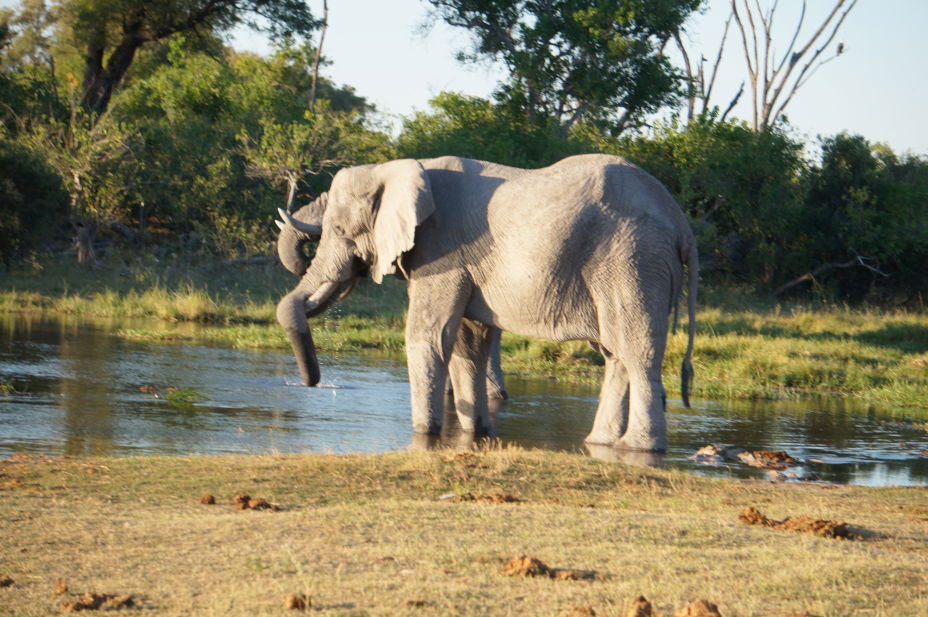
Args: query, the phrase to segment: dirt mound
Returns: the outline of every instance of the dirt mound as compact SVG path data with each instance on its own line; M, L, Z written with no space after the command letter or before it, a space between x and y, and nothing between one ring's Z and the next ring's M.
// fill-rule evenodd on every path
M561 568L551 568L539 559L526 555L520 555L509 560L503 570L503 575L514 576L543 576L558 580L602 580L607 578L592 570L584 570Z
M758 450L756 451L744 451L737 454L737 459L750 466L764 469L775 470L781 470L786 469L788 465L799 463L784 451L776 451Z
M720 465L726 460L737 461L750 466L763 469L780 471L785 469L790 465L802 464L784 451L776 451L760 450L750 451L737 448L730 448L715 444L711 444L701 448L691 456L697 463L709 465Z
M689 606L674 613L674 617L722 617L716 605L704 599L700 599Z
M258 509L274 509L273 505L269 503L269 502L262 498L253 498L248 500L248 508L257 510Z
M511 559L504 567L503 574L510 576L550 576L550 568L537 558L526 555L520 555Z
M283 605L285 609L292 610L299 610L304 611L311 607L311 599L304 594L294 593L289 594L284 600Z
M65 602L61 607L63 611L100 610L118 610L124 608L131 608L137 605L137 600L130 594L124 595L92 592L88 592L79 598Z
M838 539L861 539L861 535L849 532L847 522L816 519L801 515L784 519L779 521L767 517L753 506L749 506L739 514L738 519L745 524L754 525L797 532Z
M634 600L632 605L626 613L626 617L654 617L653 608L651 604L643 595L640 595Z
M713 465L721 464L726 457L726 449L720 445L714 444L709 444L698 450L691 456L697 463Z
M53 589L53 595L64 595L69 592L69 588L66 582L63 578L58 578L58 579Z
M250 509L255 510L265 510L280 511L279 507L262 498L253 498L246 494L237 494L232 499L232 503L237 510L246 510Z

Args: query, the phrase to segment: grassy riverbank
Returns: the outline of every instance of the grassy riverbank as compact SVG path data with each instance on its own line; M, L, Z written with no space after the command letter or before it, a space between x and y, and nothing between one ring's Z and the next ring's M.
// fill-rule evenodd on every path
M701 296L695 354L696 377L694 395L702 398L783 399L817 394L860 397L878 404L910 408L917 415L928 416L928 314L826 305L777 304L727 290L705 290ZM24 272L5 277L0 293L0 312L73 316L77 318L118 320L141 318L149 321L119 328L122 336L167 341L203 340L239 347L289 349L287 341L273 319L276 301L295 281L277 265L256 266L236 265L193 267L189 264L143 264L100 271L81 270L69 265L48 266L43 272ZM319 353L374 349L402 353L406 286L390 278L382 287L365 280L348 299L312 323ZM583 342L551 343L507 334L504 338L503 361L504 371L583 381L599 380L601 358ZM678 395L678 370L686 342L685 326L669 341L664 380L672 396ZM175 325L192 323L205 327L179 329Z
M668 616L701 598L716 604L724 617L868 615L875 617L914 617L928 614L928 517L924 489L867 488L711 480L669 471L605 463L577 454L506 449L472 454L447 451L356 456L299 455L283 456L50 460L22 457L0 462L0 578L12 581L0 590L4 615L27 616L49 615L88 592L129 595L144 615L280 615L289 593L306 594L318 615L486 615L591 615L573 610L591 607L597 615L622 616L638 593L646 596L660 615ZM738 516L748 505L777 520L800 515L847 522L853 539L838 539L743 524ZM536 557L555 570L555 577L504 576L507 561L520 554ZM238 493L263 498L280 510L236 510L229 501ZM68 586L66 594L52 594L59 578ZM204 494L215 495L216 505L200 504Z

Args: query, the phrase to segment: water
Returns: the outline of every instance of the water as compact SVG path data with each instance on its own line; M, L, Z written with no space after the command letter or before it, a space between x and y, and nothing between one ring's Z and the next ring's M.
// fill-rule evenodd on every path
M56 321L39 321L10 317L0 321L0 386L9 385L16 391L0 395L0 456L21 452L55 455L171 455L288 452L378 452L400 450L418 444L411 437L407 372L401 360L375 355L321 356L322 387L308 389L299 384L295 364L289 353L235 350L202 345L153 343L117 337L107 328ZM695 401L692 409L683 409L678 401L668 400L669 450L663 457L642 457L603 448L586 449L582 441L592 425L598 392L596 387L509 376L506 383L512 399L495 410L498 437L505 443L590 453L595 456L679 468L698 473L731 477L764 477L766 473L730 460L716 466L698 465L690 455L710 442L748 449L784 450L806 464L786 471L802 478L864 485L928 485L928 434L923 425L867 407L838 400L768 403ZM169 402L168 387L201 393L204 400L185 406Z

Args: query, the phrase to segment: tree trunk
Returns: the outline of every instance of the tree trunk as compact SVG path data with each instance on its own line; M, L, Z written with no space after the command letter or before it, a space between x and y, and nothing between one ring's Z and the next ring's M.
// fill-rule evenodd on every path
M319 42L315 54L313 69L310 95L309 100L309 108L311 112L315 112L315 106L318 76L321 59L322 49L328 24L328 11L327 0L323 1L323 19Z
M113 92L121 81L132 62L136 51L144 40L139 36L140 24L132 30L126 32L119 44L112 52L104 68L102 60L103 49L91 43L86 59L86 65L84 79L84 92L81 102L82 107L86 110L101 113L106 111Z
M76 228L77 234L75 240L75 246L78 264L85 267L95 267L97 263L94 247L93 247L96 235L96 225L90 221L82 220L74 223Z

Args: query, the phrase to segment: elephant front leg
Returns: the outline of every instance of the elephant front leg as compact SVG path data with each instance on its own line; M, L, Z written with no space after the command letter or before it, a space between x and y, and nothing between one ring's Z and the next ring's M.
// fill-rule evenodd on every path
M407 316L406 337L407 362L411 393L412 423L415 433L440 434L444 410L445 387L452 350L460 328L464 304L469 288L450 273L444 276L433 275L422 281L413 274L409 288L409 308Z
M449 365L449 373L453 388L455 407L462 432L475 433L491 433L489 416L487 386L487 369L492 339L492 329L482 324L465 319L461 324Z
M628 423L629 405L629 384L627 371L624 365L612 354L608 350L595 346L603 353L605 360L605 373L593 428L585 440L585 443L610 446L614 445L625 432Z
M448 356L440 351L434 344L422 341L410 341L407 335L407 360L410 385L413 429L415 433L438 435L441 430L444 407L444 393L447 374L447 366L444 358Z

